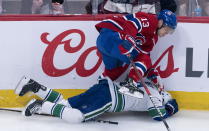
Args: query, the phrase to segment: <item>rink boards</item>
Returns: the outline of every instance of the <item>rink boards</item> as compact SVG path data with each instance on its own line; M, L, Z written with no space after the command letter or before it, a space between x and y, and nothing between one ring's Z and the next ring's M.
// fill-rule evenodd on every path
M0 82L0 107L7 107L12 108L24 106L26 102L34 96L31 94L21 98L15 95L13 91L20 78L25 75L34 79L46 86L51 88L56 89L64 94L65 98L82 93L92 85L96 83L97 77L101 74L104 67L101 60L101 57L98 53L95 46L98 33L94 27L95 24L101 21L103 17L84 16L76 17L46 17L27 17L8 19L0 18L0 31L1 37L0 60L1 77ZM160 38L158 43L151 54L153 61L153 66L159 70L160 74L163 79L166 89L169 90L178 101L181 109L192 109L209 110L209 53L208 46L209 22L189 22L180 18L180 22L175 33L164 38Z

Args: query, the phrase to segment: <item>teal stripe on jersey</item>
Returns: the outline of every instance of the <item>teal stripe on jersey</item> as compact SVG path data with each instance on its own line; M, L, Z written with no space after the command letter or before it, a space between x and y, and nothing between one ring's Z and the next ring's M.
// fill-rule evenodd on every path
M115 96L115 103L113 111L114 113L118 104L118 98L117 93L118 95L116 87L113 83L113 85Z
M116 100L116 102L115 107L113 111L114 112L120 112L124 110L125 104L125 100L124 95L119 93L118 90L119 88L114 85L114 91L116 95L115 94Z
M84 113L85 121L96 117L110 109L110 108L112 104L113 103L109 103L107 104L101 108L89 113L85 114Z
M153 119L161 116L159 114L157 110L157 108L156 110L153 106L152 108L149 108L148 111L149 114ZM162 107L156 107L159 108L159 109L161 113L163 118L166 114L166 111L164 107L160 106Z

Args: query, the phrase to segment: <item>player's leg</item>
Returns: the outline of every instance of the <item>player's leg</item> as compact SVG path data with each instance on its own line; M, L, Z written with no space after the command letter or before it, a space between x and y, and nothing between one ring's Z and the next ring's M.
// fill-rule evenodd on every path
M100 83L95 85L90 88L90 89L83 93L79 95L69 98L68 101L64 101L57 103L53 103L48 101L38 100L33 99L33 100L28 103L23 112L23 115L28 116L30 116L35 113L41 113L50 114L54 116L58 117L69 122L77 122L86 121L96 117L100 115L109 110L112 104L112 101L109 89L108 81L105 79L103 79L98 82Z
M82 122L84 118L82 113L77 109L72 108L68 105L65 105L69 103L54 103L47 101L32 99L26 106L22 113L25 116L30 116L36 113L42 113L52 115L56 117L58 117L68 122L73 123L78 123Z
M51 89L46 87L31 79L27 77L23 76L21 80L19 82L15 90L15 94L19 94L17 95L22 96L29 92L33 92L34 93L45 101L48 101L56 103L57 102L62 100L63 98L63 96L59 93Z
M72 108L75 108L80 110L84 115L84 121L86 121L94 118L101 115L110 109L112 105L112 100L110 92L109 87L108 81L105 79L101 79L103 80L99 80L99 83L94 85L90 89L83 93L79 95L69 98L68 101Z
M112 31L108 29L102 29L98 38L97 39L97 46L98 50L101 54L103 62L105 66L105 68L104 75L110 77L112 81L116 79L127 69L128 65L124 63L129 63L129 59L124 55L121 54L118 47L121 42L122 44L123 40L118 36L120 35L116 32Z
M122 40L118 32L115 32L111 30L107 29L102 29L100 32L100 34L97 39L97 47L99 51L102 55L110 57L116 61L116 62L114 62L115 64L118 61L129 64L130 62L126 55L121 54L120 50L119 49L119 45L125 41L123 40ZM108 61L105 61L104 57L103 60L105 64L105 67L107 62L108 64ZM113 68L109 68L107 69L111 69Z

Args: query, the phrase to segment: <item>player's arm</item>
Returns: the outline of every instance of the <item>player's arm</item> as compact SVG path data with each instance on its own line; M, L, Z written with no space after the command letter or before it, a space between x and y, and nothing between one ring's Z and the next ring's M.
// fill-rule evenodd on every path
M151 59L149 55L148 54L140 53L133 61L136 67L136 68L143 78L145 75L145 74L147 71L151 66ZM131 67L130 70L129 75L127 75L135 81L135 82L139 82L140 79L137 73L134 68L135 67Z
M165 119L172 116L173 115L178 112L178 105L175 99L173 99L169 100L164 106L159 106L157 107L160 111L162 115L163 119ZM162 120L156 108L152 107L148 109L148 112L149 114L153 119L158 121L162 121Z
M121 32L119 33L121 37L122 40L124 40L121 44L120 46L119 44L119 48L122 54L126 55L131 53L134 49L139 51L139 49L138 49L140 45L142 45L145 41L145 39L143 35L139 33L136 32L141 32L142 28L142 23L140 19L136 17L136 14L128 14L130 15L123 16L123 18L127 23L132 24L132 25L129 30L131 30L132 34L131 32L132 35L126 33L128 32ZM136 33L133 33L134 32Z

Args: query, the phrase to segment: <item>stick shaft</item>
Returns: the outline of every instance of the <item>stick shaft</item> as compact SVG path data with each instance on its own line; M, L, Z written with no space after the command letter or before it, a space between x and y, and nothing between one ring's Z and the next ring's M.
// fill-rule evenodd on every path
M154 107L157 111L160 117L168 131L170 131L170 127L169 126L163 117L162 112L161 114L160 110L156 105L152 98L153 98L152 95L149 90L144 81L142 76L137 69L137 68L132 59L130 56L128 56L130 60L131 64L132 65L140 80L142 85L143 85L144 88L150 99L154 106Z
M0 109L0 110L4 111L17 112L23 112L21 110L15 109L1 108ZM53 115L47 114L42 114L34 113L37 115L47 116L51 116Z

